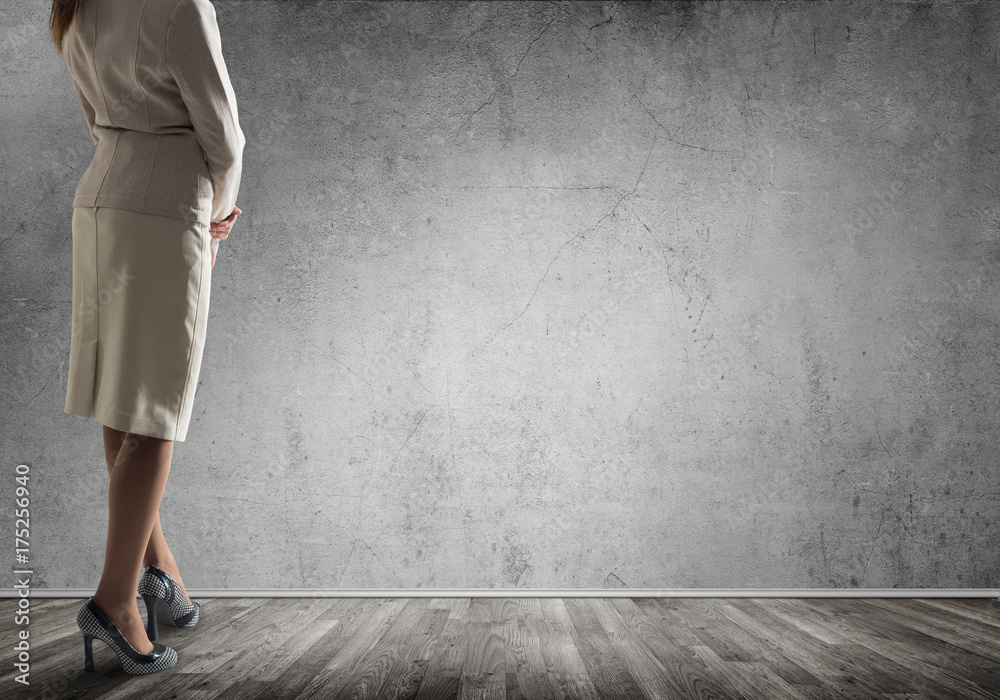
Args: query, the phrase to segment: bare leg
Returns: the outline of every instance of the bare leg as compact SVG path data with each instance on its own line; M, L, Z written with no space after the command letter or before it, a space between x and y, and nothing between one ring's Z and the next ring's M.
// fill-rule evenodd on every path
M173 578L177 583L185 597L190 601L180 575L173 555L166 542L163 534L158 509L156 517L142 561L143 565L153 564L163 570ZM103 426L105 455L109 476L112 473L117 455L122 446L126 433L107 426Z
M146 549L166 483L172 455L173 441L127 433L117 454L111 471L109 487L109 513L107 541L103 572L94 599L115 623L132 646L142 654L153 651L153 643L149 641L137 605L137 589L140 565Z

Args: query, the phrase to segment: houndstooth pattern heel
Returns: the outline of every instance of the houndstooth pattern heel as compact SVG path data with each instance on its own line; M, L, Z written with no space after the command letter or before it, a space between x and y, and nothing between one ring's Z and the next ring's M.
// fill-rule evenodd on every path
M201 607L200 603L188 601L173 578L157 566L149 564L140 579L138 590L146 604L147 610L147 636L152 642L158 639L158 622L171 626L186 628L194 627L200 618Z
M77 623L83 636L85 652L84 672L94 672L93 652L92 643L94 638L100 639L109 645L116 654L125 673L132 675L146 675L173 667L177 662L177 652L172 648L153 642L153 652L146 654L139 653L121 633L115 624L91 596L77 613Z

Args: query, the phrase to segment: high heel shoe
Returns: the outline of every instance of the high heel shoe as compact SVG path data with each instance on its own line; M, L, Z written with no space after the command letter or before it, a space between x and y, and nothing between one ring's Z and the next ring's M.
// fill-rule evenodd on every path
M170 626L186 628L194 627L200 618L201 607L200 603L188 601L174 579L157 566L149 564L139 581L138 590L146 604L147 610L147 635L150 641L156 641L158 637L158 621Z
M84 672L94 672L92 641L95 637L107 643L115 652L125 673L132 675L143 675L153 673L173 667L177 662L177 653L173 648L154 642L154 650L147 654L140 653L130 644L107 614L91 596L77 613L77 623L82 632L85 650Z

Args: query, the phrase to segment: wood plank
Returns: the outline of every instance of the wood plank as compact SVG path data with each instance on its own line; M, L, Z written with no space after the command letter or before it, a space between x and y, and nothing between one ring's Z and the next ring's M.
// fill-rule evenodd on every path
M547 645L555 652L551 655L552 667L547 675L552 696L558 698L572 698L576 700L599 700L599 696L581 656L575 640L575 628L567 610L564 599L544 598L541 602L542 613L551 630Z
M735 697L744 700L802 700L803 696L802 692L788 684L779 676L768 670L766 664L757 662L724 661L707 646L696 646L692 650L698 660L712 677L724 680L726 687L725 695L714 695L710 697Z
M465 657L464 638L464 623L462 619L453 617L453 607L440 610L441 631L435 635L435 646L431 651L424 677L418 689L415 700L452 700L458 696L461 672ZM468 606L462 606L463 611Z
M852 634L858 644L862 644L903 667L909 668L914 675L912 682L923 687L923 691L943 697L960 694L964 697L977 698L991 697L988 688L1000 688L1000 666L989 667L975 662L976 657L909 628L894 616L858 610L856 606L843 599L830 599L813 605L841 609L841 617L831 618L833 624L839 625L845 634Z
M770 612L800 629L826 644L835 645L851 643L852 639L839 632L833 627L825 623L821 616L817 615L814 609L805 608L797 599L775 598L767 598L767 607Z
M330 607L330 599L326 598L310 599L281 599L281 605L275 605L276 600L269 601L267 615L262 617L270 620L271 625L256 632L251 645L244 645L240 652L219 671L211 673L208 680L221 689L226 679L252 675L262 682L276 680L284 670L319 638L335 626L326 621L317 623L316 618Z
M856 644L831 645L821 641L781 618L771 614L767 607L768 599L747 599L729 599L731 605L759 622L757 630L761 636L774 644L792 661L812 671L822 683L849 697L854 697L861 693L869 693L872 698L903 691L910 692L917 690L908 683L909 673L904 669L899 668L880 658L873 664L870 657L875 656L871 650Z
M537 629L543 621L541 599L524 599L529 605L519 605L518 618L505 621L503 628L505 651L505 683L508 698L535 698L547 700L555 698L549 685L546 666L546 660L541 651L541 644ZM528 619L538 621L534 625L526 623Z
M683 602L672 598L666 599L635 599L637 607L648 615L655 615L655 619L659 620L658 626L670 630L671 637L678 646L687 649L705 642L693 631L702 625L703 619L696 615L684 614L679 610Z
M686 647L678 646L671 637L670 629L655 625L644 616L633 599L616 598L609 601L619 614L629 635L642 645L648 647L653 656L674 676L676 686L684 689L684 693L692 697L726 697L733 688L726 678L714 676L696 652L697 645ZM697 608L699 614L707 612L703 619L714 624L720 619L718 613L707 606L704 600L699 600Z
M570 618L576 631L574 638L582 660L599 696L611 700L647 700L652 697L642 689L620 653L619 649L605 631L593 611L590 599L567 598L563 600Z
M901 601L878 599L862 599L857 601L859 609L868 610L868 615L876 615L878 610L884 611L904 621L909 629L940 640L946 643L982 657L989 663L1000 663L1000 639L991 630L978 625L971 621L956 617L942 621L926 615L920 610L915 610Z
M299 697L305 700L318 700L329 697L330 688L343 688L345 680L349 679L360 682L375 683L379 673L386 658L380 654L370 661L365 657L376 645L394 619L406 605L406 599L384 599L368 598L363 605L355 606L351 610L369 610L368 615L358 615L347 620L343 628L336 627L330 632L344 632L349 628L355 631L339 651L314 677L301 691ZM362 676L354 673L360 669ZM389 653L379 649L382 654Z
M505 668L505 656L503 640L503 622L479 621L484 618L494 619L493 606L483 605L480 601L491 599L474 599L469 608L470 616L464 622L466 656L461 670L458 698L502 699L505 694L506 685Z
M416 625L412 634L402 642L399 651L399 661L391 667L378 691L379 696L402 700L415 698L426 673L430 659L437 645L441 643L441 636L425 631L420 631ZM423 623L425 618L421 617L418 622ZM385 636L380 643L386 643Z
M309 685L322 668L348 643L349 637L342 634L341 619L324 619L316 622L317 631L323 626L328 626L325 632L316 635L300 656L285 668L282 672L266 689L262 688L260 693L252 697L256 700L293 700L301 695L302 690ZM350 601L341 599L339 607L343 612Z
M793 687L821 685L819 679L812 673L789 659L771 644L752 633L739 624L735 624L730 616L740 612L729 605L726 599L711 599L710 604L716 605L721 619L716 627L706 628L697 632L709 631L715 636L722 635L740 644L742 648L752 652L768 664L771 669ZM756 621L751 620L754 625Z
M614 604L617 599L593 599L591 607L613 643L624 650L622 658L639 686L652 698L679 696L684 697L700 697L703 691L698 687L711 684L702 666L692 657L675 649L671 649L658 638L638 635L621 616ZM651 641L657 647L658 655L650 646Z
M916 599L921 605L934 607L953 615L957 614L981 624L1000 629L1000 600L996 599L937 598Z

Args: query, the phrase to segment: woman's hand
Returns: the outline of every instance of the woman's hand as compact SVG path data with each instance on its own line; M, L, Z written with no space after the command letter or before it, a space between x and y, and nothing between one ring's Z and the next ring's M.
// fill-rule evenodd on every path
M210 223L210 227L209 232L213 239L211 246L211 266L214 267L216 256L216 252L220 241L227 238L232 227L235 223L237 216L243 212L238 206L234 206L233 212L225 219L216 223Z
M219 222L210 224L210 235L214 238L222 240L227 238L232 227L235 223L237 216L243 212L238 206L234 206L233 212L225 219Z

